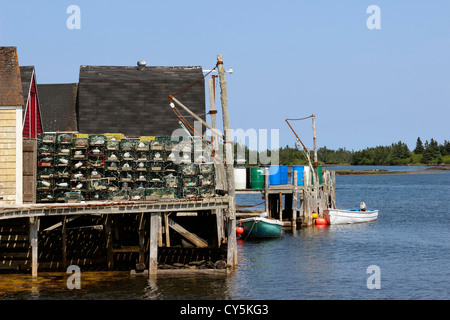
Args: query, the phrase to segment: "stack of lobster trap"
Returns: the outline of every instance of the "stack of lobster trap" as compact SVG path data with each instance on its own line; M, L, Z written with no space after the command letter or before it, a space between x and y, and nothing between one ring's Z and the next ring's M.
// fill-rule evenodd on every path
M115 201L130 200L159 200L212 197L215 193L215 170L212 161L212 147L197 141L174 141L169 137L126 137L121 134L79 134L62 132L60 133L43 133L38 137L37 188L37 202L70 202L111 200Z

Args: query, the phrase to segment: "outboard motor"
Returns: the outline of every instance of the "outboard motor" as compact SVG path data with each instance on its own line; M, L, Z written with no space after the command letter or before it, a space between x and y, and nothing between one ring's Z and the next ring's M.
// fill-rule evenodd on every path
M366 202L361 202L360 205L360 211L367 211L367 207L365 203Z

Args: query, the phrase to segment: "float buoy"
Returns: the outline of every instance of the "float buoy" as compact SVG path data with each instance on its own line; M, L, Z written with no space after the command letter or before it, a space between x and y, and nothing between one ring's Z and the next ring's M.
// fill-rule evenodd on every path
M318 225L327 225L328 223L326 219L324 218L317 218L315 222L317 226Z
M312 217L313 219L317 219L318 218L318 214L316 213L312 213Z
M237 227L236 228L236 234L239 236L244 232L244 228L239 226Z

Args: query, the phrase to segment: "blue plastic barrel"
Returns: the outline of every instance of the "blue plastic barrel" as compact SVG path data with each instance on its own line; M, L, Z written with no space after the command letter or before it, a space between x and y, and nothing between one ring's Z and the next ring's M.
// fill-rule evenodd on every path
M304 166L293 166L292 171L292 182L294 178L294 171L297 171L297 185L303 185L303 178Z
M269 185L280 185L281 183L281 177L280 173L281 171L279 167L280 166L269 166Z
M285 185L283 184L288 184L288 167L287 165L278 166L280 167L280 184Z

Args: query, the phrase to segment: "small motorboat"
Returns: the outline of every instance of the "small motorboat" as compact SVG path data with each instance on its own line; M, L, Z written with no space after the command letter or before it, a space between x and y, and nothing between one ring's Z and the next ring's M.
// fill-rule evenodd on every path
M378 210L371 209L367 209L365 202L361 202L359 209L330 209L324 210L324 216L328 223L332 225L337 224L341 224L362 223L367 222L376 221L378 216Z
M269 218L265 212L258 216L242 219L241 219L238 227L244 228L240 238L248 239L246 238L273 238L280 237L282 229L283 223L281 221Z

